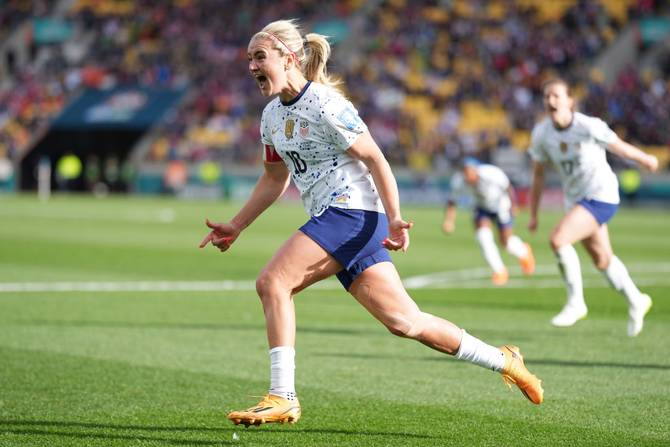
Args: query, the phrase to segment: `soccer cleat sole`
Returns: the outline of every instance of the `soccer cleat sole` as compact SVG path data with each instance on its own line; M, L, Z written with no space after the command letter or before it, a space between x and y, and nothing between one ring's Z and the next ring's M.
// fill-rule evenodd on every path
M544 400L544 390L542 387L542 381L526 369L522 354L520 352L518 347L511 345L505 345L499 349L509 351L513 356L519 360L526 371L533 379L537 380L537 386L534 390L535 398L532 396L509 374L502 373L501 375L504 383L508 386L509 389L512 389L512 385L515 385L530 402L536 405L540 405ZM526 387L534 388L531 384L527 384Z
M250 426L259 426L263 424L268 423L295 424L299 418L294 416L285 416L287 417L267 418L251 418L247 419L243 418L238 418L230 419L236 426L241 424L248 428Z
M538 380L538 384L541 391L541 396L539 402L535 402L527 392L523 389L517 386L524 396L531 402L536 405L540 405L543 401L543 397L544 391L542 387L542 380ZM512 385L517 385L517 382L508 375L503 375L502 377L504 382L511 391L512 389Z
M651 309L653 305L653 301L651 299L648 295L643 295L647 297L647 302L640 316L641 322L640 327L634 330L631 326L630 315L629 319L627 331L629 337L635 337L641 333L644 324L644 320Z
M585 310L582 314L575 318L566 322L559 320L560 321L555 321L558 316L557 314L551 321L551 325L558 328L565 328L574 326L578 322L586 319L588 315L588 310Z

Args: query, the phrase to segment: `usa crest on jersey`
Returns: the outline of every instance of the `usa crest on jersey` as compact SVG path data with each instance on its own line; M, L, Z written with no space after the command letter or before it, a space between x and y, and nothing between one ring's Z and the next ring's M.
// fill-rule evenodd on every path
M299 133L302 138L307 138L309 135L309 122L305 120L300 120L299 125Z

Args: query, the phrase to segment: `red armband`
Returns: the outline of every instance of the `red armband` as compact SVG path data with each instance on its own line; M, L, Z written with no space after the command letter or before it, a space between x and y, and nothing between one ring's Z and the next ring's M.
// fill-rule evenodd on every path
M267 162L278 162L283 161L282 159L276 151L274 147L270 145L265 145L264 148L264 161Z

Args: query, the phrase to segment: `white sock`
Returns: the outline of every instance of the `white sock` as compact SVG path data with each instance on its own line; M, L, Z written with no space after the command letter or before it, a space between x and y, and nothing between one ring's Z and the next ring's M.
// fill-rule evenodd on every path
M463 329L462 338L459 349L455 356L457 359L464 360L494 371L501 371L504 366L504 353L499 349L487 344L480 340L470 335Z
M528 254L528 248L518 236L513 235L508 238L506 246L507 251L515 257L520 259L525 258Z
M621 293L628 301L631 305L635 304L641 293L632 280L626 267L618 257L612 256L609 266L603 271L604 274L614 289Z
M567 304L577 307L586 307L584 300L582 279L580 261L576 251L572 245L566 245L559 248L556 253L558 260L559 269L565 282L567 293Z
M295 390L295 349L290 346L279 346L269 350L271 366L271 383L269 393L287 399L295 399L296 395Z
M501 258L497 247L495 243L493 233L489 227L482 227L476 230L476 238L479 244L483 256L490 267L495 272L500 272L505 270L505 267Z

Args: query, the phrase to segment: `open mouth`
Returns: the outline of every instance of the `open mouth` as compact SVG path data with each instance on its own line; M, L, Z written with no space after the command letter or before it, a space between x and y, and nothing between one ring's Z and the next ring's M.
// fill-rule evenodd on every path
M266 76L261 74L255 75L255 77L258 86L262 89L264 89L266 87L267 83L268 80Z

